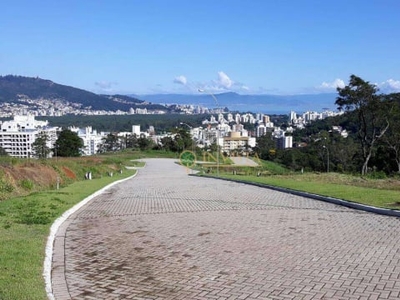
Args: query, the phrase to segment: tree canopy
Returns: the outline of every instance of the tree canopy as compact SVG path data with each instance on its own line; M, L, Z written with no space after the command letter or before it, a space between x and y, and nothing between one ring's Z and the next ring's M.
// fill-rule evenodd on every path
M368 172L368 164L373 154L373 152L378 141L382 138L389 127L388 113L388 102L384 101L386 97L377 94L378 88L374 85L354 75L351 75L348 85L342 88L337 89L339 95L336 102L339 108L349 111L355 110L358 118L358 124L357 133L361 148L363 159L361 174L364 175Z
M40 132L36 138L32 145L33 153L37 158L41 158L42 159L47 158L51 151L51 150L47 145L49 138L46 133L47 132Z
M54 151L56 156L67 157L76 157L81 156L81 149L83 148L84 144L82 139L74 132L68 129L63 129L59 134L56 142Z

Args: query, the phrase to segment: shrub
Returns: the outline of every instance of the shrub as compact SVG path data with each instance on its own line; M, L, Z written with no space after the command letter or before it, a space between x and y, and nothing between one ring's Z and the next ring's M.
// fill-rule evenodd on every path
M386 179L387 177L386 173L382 171L374 171L372 172L367 174L367 177L371 179Z
M32 211L19 215L18 222L21 224L31 225L34 224L47 224L51 223L54 218L54 214L46 211L38 211L32 210Z
M23 179L20 183L20 186L25 189L28 190L32 190L34 188L34 184L31 180L27 179Z
M0 193L10 193L14 191L14 186L8 182L4 181L5 180L0 180Z

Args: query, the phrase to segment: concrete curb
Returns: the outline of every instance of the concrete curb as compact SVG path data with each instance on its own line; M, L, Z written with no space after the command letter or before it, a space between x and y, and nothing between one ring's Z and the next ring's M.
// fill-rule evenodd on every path
M348 201L341 199L323 196L306 192L299 191L286 188L283 188L261 183L257 183L240 180L210 176L206 175L199 175L193 174L189 176L194 176L203 177L222 180L246 184L278 191L295 195L309 198L330 203L346 207L363 211L370 212L382 215L397 217L400 217L400 211L370 206Z
M52 287L52 262L54 247L54 243L56 236L57 232L62 224L74 213L82 207L88 203L94 198L102 193L106 190L115 185L130 179L136 176L139 173L137 172L133 175L128 177L114 182L104 187L86 198L68 210L63 213L60 217L55 220L50 229L50 233L47 240L45 251L45 256L44 265L43 276L45 280L45 286L47 297L51 300L55 300Z

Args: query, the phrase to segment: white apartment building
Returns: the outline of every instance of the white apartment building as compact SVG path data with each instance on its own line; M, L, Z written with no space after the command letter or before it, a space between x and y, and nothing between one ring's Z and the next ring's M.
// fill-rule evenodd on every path
M32 144L35 140L35 138L39 131L33 130L28 130L30 129L22 131L1 131L0 136L0 145L9 155L13 157L28 158L33 156Z
M218 139L218 142L221 148L221 151L229 154L234 151L238 150L240 151L245 150L249 148L255 147L256 143L256 139L254 137L250 137L247 135L243 136L240 132L236 132L232 131L228 135L223 137L223 138Z
M97 154L101 144L102 144L105 134L103 133L99 133L90 126L86 126L88 127L82 128L70 127L69 129L72 131L77 133L78 137L82 139L83 141L84 146L82 150L82 155L88 156Z
M274 124L273 122L269 122L267 123L259 123L256 128L256 137L260 137L264 135L268 132L270 132L274 131Z
M283 149L292 148L293 146L293 137L291 136L282 136L277 138L276 139L276 144L278 149Z
M47 145L49 148L53 148L57 137L57 127L48 127L48 121L37 121L33 115L28 115L26 116L14 116L13 120L2 122L0 125L0 145L11 157L29 158L34 156L32 145L35 141L38 134L45 131L49 138Z
M140 125L132 125L132 134L137 134L135 135L139 137L141 133Z

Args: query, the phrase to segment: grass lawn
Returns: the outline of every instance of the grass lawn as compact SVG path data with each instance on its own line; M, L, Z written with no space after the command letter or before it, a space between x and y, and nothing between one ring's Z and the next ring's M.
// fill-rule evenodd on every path
M387 179L383 180L363 179L359 177L341 174L332 173L310 174L304 174L263 176L259 177L251 175L249 176L237 176L225 174L221 175L221 177L232 179L261 183L278 187L282 187L300 191L346 200L372 206L390 209L400 209L400 181Z
M24 300L47 299L42 273L45 253L45 247L51 224L64 212L91 194L114 181L125 178L134 174L135 170L127 170L112 177L106 177L85 181L79 181L61 189L35 193L25 197L16 198L0 202L0 300Z

